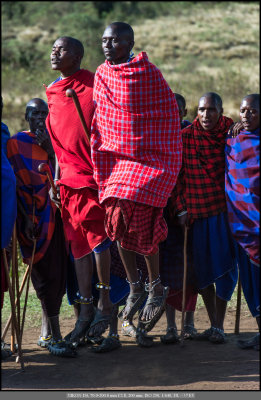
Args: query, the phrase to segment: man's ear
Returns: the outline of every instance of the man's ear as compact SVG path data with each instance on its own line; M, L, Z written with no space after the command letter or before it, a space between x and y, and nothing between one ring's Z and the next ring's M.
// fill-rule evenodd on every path
M187 114L187 109L185 109L184 112L184 118Z

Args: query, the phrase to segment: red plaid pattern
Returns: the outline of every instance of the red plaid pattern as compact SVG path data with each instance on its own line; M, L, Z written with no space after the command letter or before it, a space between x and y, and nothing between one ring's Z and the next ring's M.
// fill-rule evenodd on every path
M177 176L181 167L182 149L178 108L174 95L158 68L149 62L146 53L142 52L130 62L113 66L106 60L97 70L95 75L93 96L96 103L96 108L92 125L92 160L94 164L94 177L99 187L99 198L101 202L110 197L126 199L156 207L164 207L176 182Z
M225 175L225 141L227 132L234 120L221 116L215 128L210 132L204 131L197 117L194 121L193 124L182 130L183 146L183 164L178 179L177 184L172 193L172 203L175 213L186 209L191 220L199 218L205 218L226 211L226 204L224 183Z
M163 216L163 209L132 202L128 200L122 200L114 198L110 198L105 201L106 216L105 219L105 228L109 238L113 241L118 240L123 248L136 252L143 255L151 255L157 253L159 243L166 239L167 235L167 226Z

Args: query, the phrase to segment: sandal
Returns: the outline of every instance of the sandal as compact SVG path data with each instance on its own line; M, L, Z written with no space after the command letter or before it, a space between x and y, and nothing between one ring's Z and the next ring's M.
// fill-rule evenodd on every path
M135 338L136 336L136 327L128 322L129 321L124 321L122 324L122 328L121 333L123 336L127 336Z
M258 334L251 338L247 340L239 340L237 341L238 347L240 347L242 349L249 349L254 348L255 350L259 350L259 347L260 335L258 332Z
M119 312L118 317L121 321L127 320L131 320L135 314L137 312L144 302L147 296L147 294L145 290L141 291L143 292L138 293L134 293L129 295L126 301L126 303L122 310ZM123 316L124 310L125 310L127 306L131 306L131 307L128 313L124 318Z
M98 336L105 332L109 325L111 321L112 316L111 314L103 315L101 311L97 309L95 316L89 327L87 334L87 335L89 339L95 337L89 335L89 332L93 327L102 322L104 322L104 325L102 330Z
M13 355L13 352L11 350L5 349L1 349L1 359L4 360L5 360Z
M141 347L145 347L148 348L154 346L153 337L148 336L145 330L141 328L138 327L137 330L136 337L136 341L137 345Z
M197 329L193 326L195 325L184 325L184 339L193 339L195 338L197 334Z
M65 342L70 342L75 347L76 347L80 344L84 344L85 340L85 336L88 330L89 329L94 317L94 312L93 314L89 319L85 320L84 320L79 317L76 322L75 324L75 328L68 334L64 337Z
M165 335L160 337L161 342L165 344L171 344L179 342L179 338L177 330L177 328L173 327L169 327L171 328L168 328L166 333Z
M103 353L112 351L117 349L121 347L122 346L118 337L114 335L110 335L106 338L105 338L99 346L92 347L92 349L91 350L96 353Z
M225 343L226 339L226 334L225 336L224 330L215 327L213 330L212 334L209 338L209 341L216 344L221 344Z
M48 345L48 349L50 353L56 356L63 357L76 357L77 354L74 348L69 343L64 341L65 340L55 341L52 338L50 342Z
M39 341L38 339L37 345L43 348L47 348L49 343L50 343L51 339L52 339L52 335L47 335L49 336L39 336Z
M144 307L141 311L139 315L139 327L147 332L148 332L153 329L153 328L161 317L165 310L165 305L166 299L168 295L169 289L169 287L164 287L163 290L163 294L160 296L148 297L148 298ZM143 321L140 319L143 311L148 305L153 305L151 306L159 307L159 309L155 315L149 320L147 321Z
M201 333L196 335L195 338L195 339L204 341L208 341L212 334L214 329L215 329L214 327L210 327L210 328Z

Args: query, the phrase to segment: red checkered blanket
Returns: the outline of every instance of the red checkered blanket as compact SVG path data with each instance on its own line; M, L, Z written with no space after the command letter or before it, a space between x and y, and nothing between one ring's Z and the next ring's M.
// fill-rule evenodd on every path
M99 187L99 198L101 202L110 197L114 197L131 200L156 207L164 207L175 184L181 166L182 148L178 107L173 93L157 67L150 63L145 52L141 52L130 62L113 66L107 61L96 69L93 98L96 103L96 108L92 126L92 160L94 164L94 177Z

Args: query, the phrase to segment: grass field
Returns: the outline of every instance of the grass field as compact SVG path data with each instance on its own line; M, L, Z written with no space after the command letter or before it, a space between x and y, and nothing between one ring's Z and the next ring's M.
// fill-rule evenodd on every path
M41 307L40 302L37 297L34 289L31 283L30 284L27 305L26 309L25 328L32 327L41 327ZM65 319L69 318L74 318L74 314L73 307L68 304L67 295L65 294L61 307L60 318ZM11 312L10 299L7 291L4 298L4 305L2 311L2 330L6 322ZM20 258L19 263L19 280L21 285L24 272L25 272L26 266L22 263ZM237 293L237 287L234 292L231 300L227 306L236 309ZM204 306L204 304L201 296L199 294L197 304L197 309ZM247 312L248 308L242 293L242 310ZM25 289L21 298L21 311L24 307L25 293Z
M167 11L163 15L152 18L150 6L156 7L154 2L142 2L143 13L131 23L135 33L134 53L137 54L141 51L146 51L150 60L159 67L173 91L183 94L187 101L188 119L194 119L199 97L207 91L214 91L220 94L223 99L225 115L237 119L241 99L247 94L259 92L259 44L259 33L260 27L259 16L260 6L259 2L171 2ZM49 58L51 48L55 39L62 35L72 35L82 41L86 50L82 65L94 71L102 61L100 42L103 26L109 23L110 13L101 26L88 23L88 2L83 2L87 12L80 20L78 14L65 12L70 5L66 3L65 10L59 10L60 20L56 11L50 14L50 21L46 20L46 16L43 5L43 12L37 10L35 24L21 25L18 18L15 24L3 18L3 38L2 93L4 101L3 120L9 127L11 134L25 128L24 113L26 104L32 97L40 97L46 99L43 83L48 84L56 78L57 74L50 69ZM27 7L31 7L30 21L33 21L33 2L27 2ZM82 3L76 1L74 7L82 7ZM52 11L51 2L42 2L47 4ZM129 22L130 18L125 15L124 21ZM20 66L22 62L29 66ZM115 17L120 18L119 12Z

